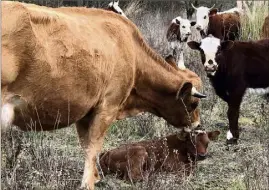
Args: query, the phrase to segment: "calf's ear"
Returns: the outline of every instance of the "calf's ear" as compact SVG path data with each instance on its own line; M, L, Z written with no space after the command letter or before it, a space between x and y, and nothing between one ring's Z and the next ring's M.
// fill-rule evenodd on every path
M194 50L200 50L200 43L199 43L195 41L191 41L187 43L190 48Z
M217 131L213 131L207 132L208 138L213 141L213 140L217 140L218 137L220 133L220 131L216 130Z
M232 48L234 44L234 42L229 40L227 41L225 41L221 42L221 51L228 50Z

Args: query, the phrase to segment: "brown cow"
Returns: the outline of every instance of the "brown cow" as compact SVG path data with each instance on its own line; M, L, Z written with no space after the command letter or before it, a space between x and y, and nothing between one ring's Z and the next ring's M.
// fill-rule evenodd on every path
M213 9L214 5L210 8L205 7L201 7L197 8L192 5L194 9L196 9L197 13L196 14L196 29L201 32L200 33L202 37L203 38L209 35L210 34L217 38L221 39L222 40L235 40L239 38L240 26L241 28L240 21L240 16L241 10L237 8L235 8L222 12L218 12L218 9L214 8Z
M269 38L269 15L265 18L262 28L262 33L261 37L264 38Z
M65 127L75 122L80 141L85 153L85 164L82 187L94 189L94 184L99 178L96 166L96 154L100 152L107 129L116 119L122 119L147 111L164 118L171 124L178 128L192 124L199 125L199 118L196 111L200 98L205 96L197 92L202 87L201 79L196 75L189 76L184 72L180 72L166 63L164 59L150 48L135 25L130 21L119 15L112 12L99 9L78 8L72 7L51 8L18 2L4 1L2 5L2 73L1 77L2 109L1 119L2 129L14 124L24 131L31 130L52 130Z
M152 140L123 145L115 149L104 152L100 154L100 168L104 175L111 173L117 173L120 178L135 181L143 180L147 176L156 172L164 171L167 172L175 172L178 174L183 173L189 175L198 161L207 158L207 148L210 140L216 139L220 132L218 131L207 132L200 130L188 131L182 130L180 134L175 134L159 139Z
M239 128L238 123L240 107L243 97L248 89L250 93L265 94L269 93L269 39L265 39L256 41L251 41L247 42L241 41L227 41L221 42L220 39L211 36L206 38L205 38L200 42L192 41L188 43L189 47L200 52L202 63L213 86L217 95L228 104L228 109L227 114L229 122L229 130L227 133L227 143L237 143L239 136Z

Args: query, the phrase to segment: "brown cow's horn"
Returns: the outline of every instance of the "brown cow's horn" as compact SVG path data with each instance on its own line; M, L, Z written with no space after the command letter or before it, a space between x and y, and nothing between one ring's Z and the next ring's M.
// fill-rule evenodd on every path
M207 96L197 91L195 87L193 87L191 93L192 96L199 98L206 98Z
M196 10L198 9L191 3L192 7Z
M210 8L210 10L214 8L215 4Z

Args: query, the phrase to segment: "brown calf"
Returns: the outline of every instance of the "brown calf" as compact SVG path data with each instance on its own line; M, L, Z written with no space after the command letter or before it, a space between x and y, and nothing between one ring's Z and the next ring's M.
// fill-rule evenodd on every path
M176 172L180 173L185 171L188 176L194 167L197 160L202 160L206 158L207 154L207 148L210 141L217 138L220 133L219 131L206 132L201 130L189 131L182 130L181 134L176 134L170 135L161 139L137 142L137 143L123 145L115 149L100 154L100 166L104 175L110 173L117 173L121 178L134 181L143 180L145 176L147 176L155 172L163 171L168 172Z

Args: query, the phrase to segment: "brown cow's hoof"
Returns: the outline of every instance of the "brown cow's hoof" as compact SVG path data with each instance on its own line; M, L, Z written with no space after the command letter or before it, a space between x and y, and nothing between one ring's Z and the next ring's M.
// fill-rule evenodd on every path
M236 138L230 138L232 139L227 139L226 141L226 145L229 145L227 146L232 145L237 145L238 143L238 139Z

